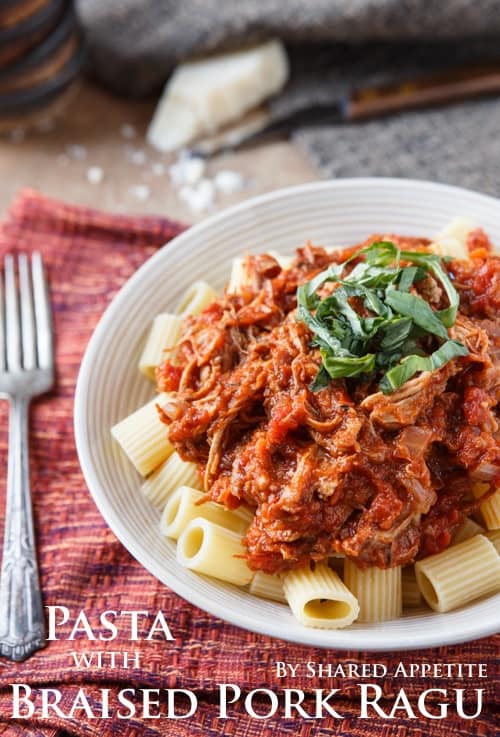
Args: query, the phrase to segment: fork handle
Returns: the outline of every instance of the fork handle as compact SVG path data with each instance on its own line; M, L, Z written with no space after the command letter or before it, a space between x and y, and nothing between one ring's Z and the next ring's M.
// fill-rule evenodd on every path
M15 661L21 661L45 646L45 628L41 592L38 573L29 474L29 440L28 435L29 397L11 398L9 421L9 440L6 509L4 541L0 585L0 654Z

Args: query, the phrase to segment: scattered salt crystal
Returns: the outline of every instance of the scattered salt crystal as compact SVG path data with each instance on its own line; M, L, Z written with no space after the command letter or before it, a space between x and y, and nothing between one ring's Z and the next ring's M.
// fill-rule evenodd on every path
M183 173L183 169L180 162L176 162L176 163L169 167L169 174L171 182L175 186L179 186L183 184L184 180Z
M97 184L101 182L103 178L104 174L102 167L92 166L87 171L87 178L90 184Z
M202 179L194 185L185 184L179 191L179 198L186 203L193 212L202 212L210 208L214 204L215 189L213 183L208 179Z
M16 127L10 132L9 137L11 142L16 143L20 143L24 141L26 134L25 129L21 127Z
M170 179L180 199L194 212L200 213L211 208L214 204L218 192L224 194L230 194L243 188L245 184L243 176L239 172L230 170L221 170L212 178L208 178L206 174L206 159L184 150L179 152L177 159L168 169ZM157 170L153 164L152 171L160 175L163 171L163 164Z
M179 157L178 161L169 168L169 172L172 183L176 185L194 185L201 181L205 172L206 164L204 159L200 157L190 157L186 155Z
M120 128L120 132L122 137L127 140L131 140L135 138L136 136L136 130L134 126L130 124L123 124Z
M216 189L221 192L226 194L230 194L243 188L244 182L242 175L236 171L228 170L221 170L215 174L213 181Z
M72 158L78 160L82 160L86 159L87 155L87 150L85 146L78 144L68 144L65 148L67 154Z
M148 199L150 195L150 190L149 186L140 184L142 185L136 185L130 188L130 193L138 199L144 201Z
M159 162L154 162L152 165L152 170L154 175L157 176L163 176L165 173L165 165Z
M144 151L136 149L132 149L128 151L128 157L131 163L138 166L142 166L146 161L146 155Z

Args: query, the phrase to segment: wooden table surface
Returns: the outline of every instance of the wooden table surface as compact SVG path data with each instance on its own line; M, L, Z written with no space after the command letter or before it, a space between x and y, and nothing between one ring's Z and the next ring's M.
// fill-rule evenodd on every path
M74 203L102 208L113 212L154 213L181 219L186 222L196 222L210 213L196 214L179 199L179 190L172 185L168 171L176 156L162 154L146 144L144 134L154 108L154 102L141 102L119 99L86 81L81 87L60 120L48 130L23 131L20 127L0 139L0 217L4 213L19 189L28 186L55 197ZM207 176L212 177L218 170L229 169L241 173L245 182L244 189L231 194L218 195L212 212L254 195L282 187L318 179L318 174L301 151L286 141L263 144L244 151L219 154L207 163ZM98 166L104 174L100 183L88 182L88 169ZM125 139L120 129L127 124L133 126L137 133L132 140Z

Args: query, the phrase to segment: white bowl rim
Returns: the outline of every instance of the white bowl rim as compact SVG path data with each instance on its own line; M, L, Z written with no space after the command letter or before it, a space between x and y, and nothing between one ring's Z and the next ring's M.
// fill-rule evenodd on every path
M495 634L498 628L493 618L483 622L481 618L471 617L458 633L450 627L444 634L423 629L420 633L412 632L411 638L394 643L380 629L371 634L364 631L310 629L304 628L304 636L285 633L282 627L274 624L271 618L266 622L265 630L246 618L205 597L181 582L168 571L162 571L162 578L156 573L137 541L129 536L126 526L111 507L90 459L85 429L85 415L93 363L107 330L141 278L143 270L152 268L157 260L161 259L165 248L179 248L183 242L201 234L205 230L242 212L269 202L308 192L351 187L373 186L421 188L427 193L431 191L468 196L497 208L500 202L497 198L458 186L419 179L392 177L353 177L316 181L279 189L247 199L208 217L187 229L161 247L135 271L109 303L92 334L84 353L76 384L74 406L74 428L76 448L85 481L96 505L108 526L133 557L150 573L170 587L176 594L205 611L245 630L306 646L344 650L382 651L409 650L456 644ZM332 643L332 635L339 631L343 641Z

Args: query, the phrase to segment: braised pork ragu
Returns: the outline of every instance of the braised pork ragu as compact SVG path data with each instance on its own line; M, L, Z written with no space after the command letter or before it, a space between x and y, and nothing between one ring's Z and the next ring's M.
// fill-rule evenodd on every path
M290 267L284 270L271 254L246 257L245 277L236 294L227 292L200 315L186 318L180 343L156 372L159 391L171 393L168 402L161 407L161 417L168 426L168 437L184 460L198 463L208 497L232 509L246 503L256 512L245 539L250 567L272 573L318 561L337 551L345 554L362 567L403 565L446 548L456 527L476 508L471 486L479 480L487 483L485 496L493 492L500 480L498 406L500 382L500 331L498 313L500 302L500 263L484 234L478 230L469 238L470 260L444 264L461 299L457 318L448 335L467 349L437 370L419 372L390 394L381 392L375 373L329 380L325 386L312 388L323 361L308 326L297 318L297 289L332 264L339 264L354 255L349 270L364 258L355 256L360 249L381 238L374 236L361 246L330 254L309 244L299 250ZM428 275L415 282L410 291L423 297L434 311L447 307L446 296L437 280ZM425 252L428 241L390 236L397 248ZM336 288L330 283L321 288L322 298ZM364 308L352 298L349 305L361 312Z

